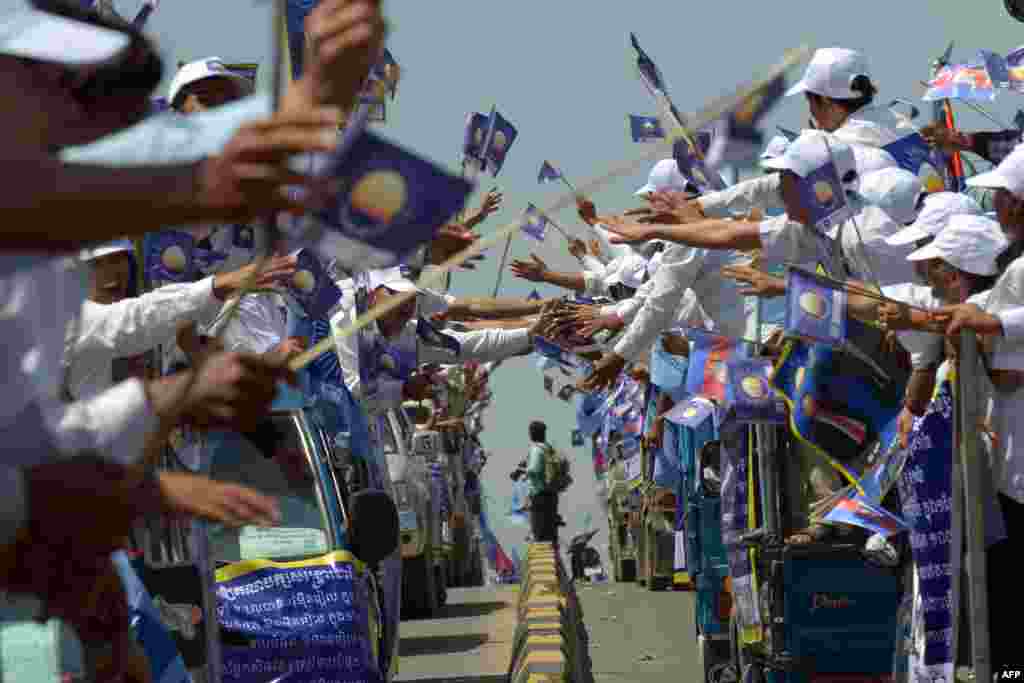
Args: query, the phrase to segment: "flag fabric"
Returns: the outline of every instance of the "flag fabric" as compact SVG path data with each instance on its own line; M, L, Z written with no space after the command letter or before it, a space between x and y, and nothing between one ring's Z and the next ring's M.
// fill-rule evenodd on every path
M342 293L332 278L328 275L319 258L309 248L298 251L296 272L285 285L287 290L301 306L308 317L316 319L326 317L328 313L341 299Z
M629 119L630 131L631 137L634 143L645 143L665 138L665 133L660 121L657 117L637 115L630 114Z
M764 145L764 134L756 127L766 114L785 94L785 78L781 74L744 99L716 124L716 133L706 160L708 167L714 169L725 164L740 164L758 158Z
M864 496L854 492L840 500L830 512L823 517L823 522L835 524L844 524L863 528L874 534L879 534L885 537L889 537L907 530L908 526L904 520L869 500Z
M995 99L995 88L984 65L975 65L957 64L943 67L929 83L927 91L921 98L925 101L939 101L949 99L956 99L968 101L980 101L987 102Z
M154 285L189 282L192 278L194 271L193 255L195 247L195 238L187 232L172 230L165 230L159 232L147 233L143 239L144 265L147 279Z
M341 190L330 206L317 214L318 221L311 227L304 221L297 221L297 230L291 236L302 246L308 246L312 236L318 254L325 258L336 258L340 266L349 270L388 267L400 262L419 245L432 239L440 227L461 209L473 188L473 184L412 153L364 130L350 145L340 145L330 160L325 174L340 181Z
M772 362L765 358L732 358L727 363L728 382L725 405L727 417L737 423L751 423L786 424L786 406L783 400L775 395L769 383L773 369Z
M211 274L217 271L226 260L229 255L213 250L204 249L197 247L193 249L193 259L195 271L204 276Z
M536 352L545 358L549 359L561 366L574 367L563 349L546 339L536 336L534 339L534 347Z
M1010 73L1007 58L992 51L986 50L980 50L979 54L986 73L994 89L1008 89L1010 86Z
M521 225L521 231L526 237L542 243L545 239L547 226L549 222L547 218L536 206L530 203L524 213Z
M917 424L910 441L908 459L898 484L903 514L909 528L912 559L916 570L923 609L915 619L922 619L926 647L915 663L924 670L911 675L927 676L927 680L951 680L955 652L951 648L953 630L955 626L955 600L953 578L959 572L960 546L958 530L954 528L952 470L954 461L953 404L952 382L946 380L941 385L929 408Z
M488 115L477 112L468 114L466 124L463 151L464 157L479 161L483 161L483 147L485 140L490 119Z
M678 139L673 144L673 156L682 175L695 187L700 194L725 189L726 185L720 174L716 171L708 168L706 164L700 157L692 146L685 139Z
M800 178L797 185L802 204L809 212L811 224L821 232L827 231L852 217L855 212L850 204L834 163L830 162Z
M384 84L384 91L389 95L391 99L395 98L397 91L398 77L400 67L390 51L386 47L382 53L381 57L371 70L370 74L370 78L375 81Z
M664 418L671 423L692 429L696 429L709 418L714 416L716 409L714 402L702 397L691 397L675 404L672 409L665 414Z
M1018 91L1024 91L1024 47L1019 47L1006 55L1005 59L1007 67L1009 79L1009 88Z
M603 425L608 408L607 397L603 391L588 394L584 394L578 403L576 412L577 426L582 435L591 437L597 434Z
M786 277L786 314L784 328L786 335L833 346L844 346L848 338L847 292L824 277L794 266L788 269Z
M559 170L552 165L549 161L545 160L542 164L538 176L538 183L545 183L559 180L562 176Z
M542 297L539 292L535 288L526 299L532 301L541 300Z
M947 167L947 159L941 151L928 145L920 134L915 131L883 147L883 149L894 157L900 167L918 176L927 193L947 191L946 177L939 170Z
M486 136L481 152L481 158L493 177L497 177L503 166L510 148L518 136L518 130L494 108L491 113Z
M641 79L654 96L660 94L667 96L668 90L663 78L660 70L654 62L640 46L635 34L630 33L630 39L632 46L637 51L637 66Z
M693 345L687 371L686 389L688 393L714 399L721 404L726 399L726 386L728 381L727 360L738 353L737 340L696 329L691 329L686 332Z

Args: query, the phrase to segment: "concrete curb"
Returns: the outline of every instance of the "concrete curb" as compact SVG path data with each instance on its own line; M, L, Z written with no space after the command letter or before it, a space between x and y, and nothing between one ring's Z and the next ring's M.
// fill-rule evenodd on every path
M508 677L509 683L544 683L557 680L562 683L593 683L588 636L573 583L568 579L560 558L552 544L529 544L525 571L516 606L517 622Z

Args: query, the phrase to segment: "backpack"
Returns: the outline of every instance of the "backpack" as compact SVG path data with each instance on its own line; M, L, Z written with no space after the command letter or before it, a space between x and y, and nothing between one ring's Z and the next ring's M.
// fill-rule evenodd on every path
M546 489L550 492L557 493L561 493L568 489L573 482L570 472L570 465L569 460L549 445L546 445L544 454L545 462L545 475Z

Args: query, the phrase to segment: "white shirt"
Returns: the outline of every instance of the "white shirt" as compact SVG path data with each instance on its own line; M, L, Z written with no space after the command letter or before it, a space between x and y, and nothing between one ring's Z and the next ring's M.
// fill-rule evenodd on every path
M213 295L213 277L194 283L168 285L142 295L107 305L88 300L83 302L78 321L70 326L69 332L77 332L77 339L68 339L68 351L71 361L69 383L70 394L76 399L92 398L112 385L112 360L138 355L174 339L178 324L184 321L202 321L215 315L221 304Z
M612 286L618 282L622 282L622 275L628 271L641 272L646 266L646 259L631 250L618 256L606 265L596 270L584 270L582 274L584 279L585 286L583 296L594 297L609 296Z
M287 305L281 294L255 293L244 296L222 334L222 339L225 349L229 351L257 354L267 353L279 345L286 337L288 320ZM222 316L230 307L225 305Z
M602 306L600 311L602 316L615 315L627 325L630 325L643 307L644 302L654 289L656 279L652 277L637 290L634 296L612 305ZM705 327L705 316L693 289L686 289L683 300L679 308L675 323L680 326L687 327Z
M749 263L749 258L734 251L710 250L680 245L674 245L664 252L662 262L654 276L655 284L634 321L616 344L614 350L617 355L631 361L648 352L659 335L670 328L685 300L686 290L692 289L700 305L717 333L734 337L742 337L745 325L740 286L736 281L723 277L720 271L724 266Z

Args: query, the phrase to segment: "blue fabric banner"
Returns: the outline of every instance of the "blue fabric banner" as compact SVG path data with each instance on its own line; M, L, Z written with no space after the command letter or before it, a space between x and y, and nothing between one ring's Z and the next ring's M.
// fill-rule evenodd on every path
M368 620L368 586L361 568L350 554L338 551L316 559L284 563L257 560L235 563L217 570L218 617L227 641L247 640L245 645L224 645L224 681L244 681L248 683L310 683L328 681L341 683L374 682L382 680L374 657Z

